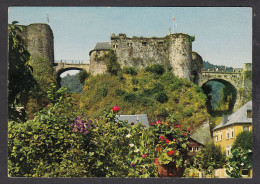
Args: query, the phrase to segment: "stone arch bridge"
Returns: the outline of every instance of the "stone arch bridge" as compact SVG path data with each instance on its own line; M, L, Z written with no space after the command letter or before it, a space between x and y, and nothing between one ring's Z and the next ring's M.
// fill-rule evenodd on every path
M200 87L204 85L206 82L211 81L216 81L224 83L229 83L238 91L239 89L244 87L244 83L243 74L242 72L224 72L206 71L202 71L200 75L199 76L198 84Z
M231 86L233 90L236 94L236 100L234 105L234 109L237 109L242 101L243 101L242 97L240 95L239 91L240 89L244 89L248 90L248 84L245 84L249 81L245 80L245 75L243 70L241 70L237 72L226 72L208 71L202 71L199 75L198 85L201 87L205 84L210 81L216 81L222 83L222 84Z
M79 61L75 61L71 62L65 62L55 63L55 65L53 67L57 77L61 75L60 74L66 71L73 70L81 70L86 69L84 70L89 71L90 65Z

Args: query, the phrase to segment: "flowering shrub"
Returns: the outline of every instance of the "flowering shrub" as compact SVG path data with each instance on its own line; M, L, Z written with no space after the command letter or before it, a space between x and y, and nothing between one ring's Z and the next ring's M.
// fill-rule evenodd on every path
M114 107L109 111L105 111L105 115L96 120L77 116L78 113L73 111L71 107L71 99L69 95L64 93L67 91L63 89L57 93L53 90L49 93L52 98L52 103L37 114L33 120L28 121L21 125L14 122L9 122L9 141L8 145L9 151L9 172L11 176L54 177L158 177L158 168L154 162L157 157L159 164L167 164L171 163L178 167L183 167L185 163L187 152L188 136L183 134L186 132L162 122L158 120L154 126L147 128L140 123L133 125L117 120L116 115L119 111L119 107ZM50 94L55 94L54 97Z

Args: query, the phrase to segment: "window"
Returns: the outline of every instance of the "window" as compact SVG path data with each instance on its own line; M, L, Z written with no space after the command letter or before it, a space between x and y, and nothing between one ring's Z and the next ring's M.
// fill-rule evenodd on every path
M230 156L230 150L229 146L226 146L226 156Z
M215 137L216 143L218 140L218 132L217 134L216 132Z
M252 110L247 110L247 118L252 118Z
M245 168L243 168L242 171L242 176L248 176L249 178L250 174L249 169Z
M113 48L118 48L118 45L113 45Z
M243 126L243 131L249 131L249 126Z
M222 131L220 131L220 140L222 140Z
M147 44L147 42L142 42L142 46L146 46Z
M226 129L226 139L229 139L229 129Z
M132 43L127 43L127 46L130 47L132 46Z
M193 147L189 147L189 151L192 152L193 151Z
M195 147L195 151L198 151L199 149L199 147Z
M231 138L234 138L234 128L231 128Z
M163 41L159 41L158 44L159 45L163 45L164 42Z

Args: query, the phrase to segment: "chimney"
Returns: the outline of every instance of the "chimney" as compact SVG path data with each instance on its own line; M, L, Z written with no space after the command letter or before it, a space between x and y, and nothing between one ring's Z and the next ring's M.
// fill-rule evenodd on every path
M227 123L228 119L228 115L226 115L222 117L222 125L225 125Z

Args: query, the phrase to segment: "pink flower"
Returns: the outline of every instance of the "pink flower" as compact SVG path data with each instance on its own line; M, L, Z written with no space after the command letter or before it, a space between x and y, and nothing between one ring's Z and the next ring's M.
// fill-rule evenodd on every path
M156 120L156 125L161 124L162 124L162 122L158 120L157 122Z
M50 104L46 105L46 108L49 108L50 105L48 105Z

